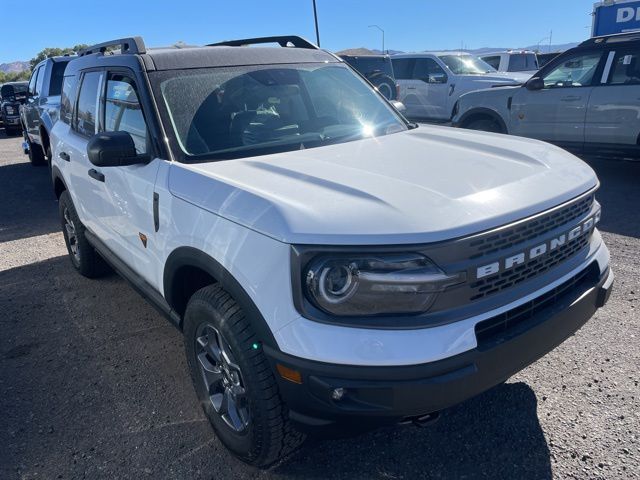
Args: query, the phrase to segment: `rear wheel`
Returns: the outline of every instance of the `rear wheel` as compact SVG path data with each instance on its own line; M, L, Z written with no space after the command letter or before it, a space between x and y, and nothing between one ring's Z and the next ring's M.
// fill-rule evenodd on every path
M378 79L374 80L374 83L379 92L388 100L394 100L396 96L396 88L395 83L391 77L383 76Z
M465 128L475 130L496 133L506 133L498 121L488 117L483 117L472 120L466 124L465 123Z
M95 278L103 275L111 271L105 262L90 244L86 238L85 233L85 228L78 216L68 191L64 190L59 199L59 212L62 229L69 256L74 267L79 273L88 278Z
M244 313L227 292L217 285L211 285L196 292L188 303L184 320L185 348L194 386L202 407L219 439L228 449L245 462L260 467L266 467L280 460L295 450L304 441L304 435L293 428L288 418L288 410L279 395L277 384L267 360L260 348L255 348L256 336Z

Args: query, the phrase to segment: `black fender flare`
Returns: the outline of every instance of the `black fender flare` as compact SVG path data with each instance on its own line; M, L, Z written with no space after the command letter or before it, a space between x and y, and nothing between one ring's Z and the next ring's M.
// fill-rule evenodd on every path
M480 115L488 116L499 124L505 133L509 132L506 124L501 115L494 110L484 107L478 107L470 110L464 113L456 123L455 126L462 127L467 120L473 116Z
M59 181L64 186L64 190L68 190L62 173L56 165L52 165L51 172L51 182L56 198L59 198L59 193L56 187L56 183Z
M215 259L202 251L192 247L179 247L173 250L166 260L163 275L163 287L164 297L173 310L176 304L174 282L176 274L181 267L193 267L198 268L209 274L223 289L229 293L242 309L261 342L279 351L278 347L272 332L263 316L246 291L227 269Z

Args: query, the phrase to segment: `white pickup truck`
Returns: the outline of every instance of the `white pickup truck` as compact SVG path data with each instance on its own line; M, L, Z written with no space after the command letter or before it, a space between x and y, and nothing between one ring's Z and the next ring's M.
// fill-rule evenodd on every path
M419 53L398 54L391 57L398 87L398 100L406 106L405 115L411 119L444 122L451 120L454 106L461 95L471 91L506 86L517 86L523 83L524 79L496 72L494 68L473 55L463 52L425 52Z
M591 168L569 153L539 141L410 123L375 89L337 57L296 36L244 39L200 47L148 49L138 36L95 45L69 62L64 75L60 119L52 130L53 180L63 233L73 267L86 277L98 277L110 264L184 334L187 361L199 400L221 442L244 461L264 468L299 447L307 432L407 422L425 426L443 410L502 382L570 337L607 301L613 281L608 252L596 227L601 211L595 196L599 183ZM251 48L244 45L272 42L282 47Z

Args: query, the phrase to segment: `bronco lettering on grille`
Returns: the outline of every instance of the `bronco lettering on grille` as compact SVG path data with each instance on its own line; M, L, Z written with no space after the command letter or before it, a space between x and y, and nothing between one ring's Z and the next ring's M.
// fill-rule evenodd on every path
M476 278L479 279L493 275L527 262L564 246L582 235L590 233L600 219L600 209L595 214L588 218L572 229L558 236L536 245L526 250L483 266L478 267L476 271Z

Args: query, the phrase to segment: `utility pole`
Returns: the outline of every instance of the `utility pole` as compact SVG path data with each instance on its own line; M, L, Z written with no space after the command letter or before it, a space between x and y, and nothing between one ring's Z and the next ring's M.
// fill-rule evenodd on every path
M549 39L549 46L548 53L551 53L552 39L553 35L553 31L551 29Z
M319 34L318 21L316 5L316 0L313 0L313 7L315 24L316 38L318 47L320 47L320 38Z
M370 25L367 27L372 28L376 28L381 31L382 35L382 54L386 53L385 52L385 33L383 29L380 26L376 25Z

